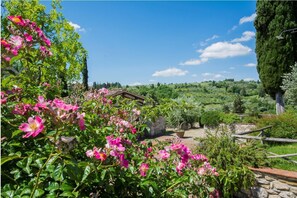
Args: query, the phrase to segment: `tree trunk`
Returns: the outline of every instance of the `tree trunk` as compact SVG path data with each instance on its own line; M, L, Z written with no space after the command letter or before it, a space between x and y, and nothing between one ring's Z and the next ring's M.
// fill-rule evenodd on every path
M283 94L281 92L277 92L276 95L276 114L279 115L283 113L284 113L285 110L283 98Z

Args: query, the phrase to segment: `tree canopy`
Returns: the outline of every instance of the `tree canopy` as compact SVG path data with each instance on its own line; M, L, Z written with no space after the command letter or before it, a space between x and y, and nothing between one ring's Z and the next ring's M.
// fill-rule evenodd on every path
M291 71L290 65L293 65L297 58L297 35L295 34L285 33L281 35L285 38L281 40L277 38L283 31L297 27L297 2L293 1L260 1L258 0L256 8L257 14L254 24L257 31L256 36L256 51L258 64L257 69L265 91L267 93L274 98L279 94L281 99L283 91L281 88L283 74Z
M275 36L280 35L282 31L295 27L297 27L297 2L291 1L257 1L257 16L255 22L255 27L257 31L256 38L256 49L258 64L257 69L266 92L273 97L275 97L276 92L281 91L282 77L284 73L289 73L291 64L292 66L297 59L297 39L296 34L284 34L284 39L280 40Z
M19 75L12 75L2 76L2 85L7 86L13 83L28 85L37 85L42 82L55 83L59 82L63 88L67 90L68 84L75 81L79 80L84 66L84 59L87 55L86 51L79 40L80 36L69 23L69 21L62 15L60 1L56 0L52 1L52 7L49 12L46 12L46 7L37 0L20 1L16 0L7 0L2 2L2 10L1 23L2 21L1 34L1 38L8 38L12 31L8 31L11 26L11 21L8 20L7 16L20 16L25 20L27 19L35 23L44 33L47 38L51 41L50 50L52 56L45 58L41 57L35 49L29 51L23 50L24 52L10 61L6 66L15 69Z

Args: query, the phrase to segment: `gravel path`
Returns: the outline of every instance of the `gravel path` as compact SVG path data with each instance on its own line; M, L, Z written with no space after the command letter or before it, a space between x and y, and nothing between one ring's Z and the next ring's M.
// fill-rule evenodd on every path
M192 149L194 149L198 144L198 142L194 140L194 138L199 137L204 137L206 136L205 131L203 128L199 128L197 129L190 129L185 131L185 134L183 138L180 138L182 144L184 144ZM157 139L157 140L162 141L168 141L178 139L177 135L171 130L168 129L165 135L160 136L153 138L153 140ZM153 141L153 144L157 142L155 140L155 142Z
M199 142L195 141L194 139L197 137L206 137L205 129L201 128L196 128L198 129L190 129L185 131L185 134L183 138L180 138L181 142L182 143L186 145L192 149L199 145ZM156 140L156 139L160 141L168 141L176 139L178 139L177 135L174 133L172 129L167 129L167 132L163 135L156 137L152 138L152 140ZM237 133L240 132L253 130L255 127L255 125L247 124L238 124L236 125L235 126L235 130ZM153 141L153 143L156 143L156 141L155 142Z

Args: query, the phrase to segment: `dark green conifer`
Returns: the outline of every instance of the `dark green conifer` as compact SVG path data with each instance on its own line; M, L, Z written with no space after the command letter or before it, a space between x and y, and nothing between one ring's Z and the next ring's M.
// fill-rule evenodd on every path
M283 92L280 86L282 85L282 76L286 73L290 72L290 65L293 65L297 60L297 33L283 32L283 31L294 28L297 28L297 1L268 1L258 0L256 7L257 16L254 24L257 32L256 35L256 50L258 66L257 67L258 73L266 93L276 100L276 113L279 114L284 111ZM281 34L283 39L276 38Z

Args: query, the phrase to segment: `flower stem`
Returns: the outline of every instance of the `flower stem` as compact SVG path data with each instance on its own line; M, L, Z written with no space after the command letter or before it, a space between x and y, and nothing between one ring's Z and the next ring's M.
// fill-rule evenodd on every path
M171 189L175 186L183 182L184 181L179 181L173 184L168 188L161 193L162 194Z
M37 177L36 182L33 189L31 194L30 197L31 198L33 197L39 182L39 179L42 171L48 162L51 158L53 155L54 157L53 151L52 151L47 160L40 169L37 174Z

